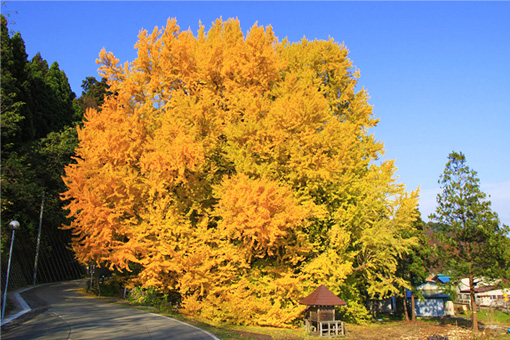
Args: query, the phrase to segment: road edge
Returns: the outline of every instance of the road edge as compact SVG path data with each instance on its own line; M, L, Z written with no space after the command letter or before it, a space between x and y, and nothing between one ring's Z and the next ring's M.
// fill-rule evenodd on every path
M1 321L1 327L8 323L13 321L18 318L32 310L26 301L22 298L20 294L30 290L34 288L49 284L42 284L44 285L39 285L27 287L18 291L12 293L16 299L22 310L15 314ZM171 317L151 312L144 311L147 313L157 316L173 320L177 322L198 330L206 334L215 340L222 340L216 336L208 331L205 330L185 322ZM132 308L130 305L128 308Z
M160 314L155 313L151 312L146 312L148 313L157 316L170 319L175 321L179 323L190 327L201 331L205 333L211 337L215 340L222 340L210 332L196 326L192 325L188 323L171 317Z
M24 292L28 291L36 287L37 286L32 286L28 287L12 293L17 301L22 310L13 315L8 317L1 321L1 326L3 326L8 323L16 319L30 311L31 311L31 308L27 303L21 296L20 294Z
M156 313L141 309L136 308L132 305L128 303L129 304L120 304L126 308L135 309L141 311L160 317L173 320L179 323L200 331L208 335L214 340L222 340L212 333L199 327L193 325L184 321L179 320L175 318L169 316ZM78 293L84 296L92 299L96 299L101 301L104 303L108 303L119 304L119 298L114 298L113 301L105 301L100 298L103 298L95 295L86 294L82 291L78 290Z

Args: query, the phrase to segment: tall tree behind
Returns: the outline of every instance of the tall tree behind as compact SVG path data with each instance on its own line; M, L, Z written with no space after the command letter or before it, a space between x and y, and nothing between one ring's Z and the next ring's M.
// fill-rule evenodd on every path
M81 86L83 90L81 97L77 99L77 101L83 113L90 108L96 109L100 111L101 106L104 102L105 96L110 94L108 90L109 88L106 78L102 78L100 82L94 77L86 77L86 80L83 80Z
M29 62L20 33L9 36L6 19L2 15L1 22L2 65L1 72L2 86L1 90L2 172L2 213L3 221L17 218L32 236L39 217L40 200L43 192L55 190L55 203L58 203L58 188L45 186L46 180L56 177L58 182L62 182L59 178L63 173L55 170L49 163L64 161L40 155L42 139L55 138L50 133L63 132L73 125L73 121L76 117L73 102L75 95L71 90L66 76L55 61L49 68L47 62L38 54ZM69 161L74 146L64 146L59 143L67 151L64 157ZM76 145L76 138L73 142L66 138L66 142ZM51 219L51 214L45 217Z
M0 68L1 76L1 125L2 147L2 156L13 147L15 142L23 140L23 125L26 118L24 114L24 107L27 101L24 89L24 85L27 81L28 76L26 71L27 59L24 43L19 32L10 37L7 27L7 19L2 15L0 15L1 23L1 63L2 67Z
M7 25L7 20L1 16L1 82L1 131L2 137L1 176L2 242L2 252L7 249L10 233L6 230L8 221L15 219L21 223L22 229L16 235L16 250L22 254L16 258L27 262L21 266L25 268L26 283L31 283L33 260L43 191L45 195L43 226L42 250L53 257L53 263L58 263L64 257L73 256L64 248L70 239L69 233L57 229L66 221L66 213L63 209L59 194L63 188L62 174L64 166L70 162L77 142L77 137L75 125L82 117L74 110L73 103L75 95L71 90L66 76L55 61L49 68L47 62L38 54L29 61L20 33L10 34ZM66 274L62 276L52 275L55 280L71 276ZM51 280L51 277L40 276L41 279ZM3 261L8 256L2 256Z
M510 241L508 237L509 227L501 224L496 213L491 210L491 203L480 189L480 182L476 172L467 166L465 157L463 153L452 152L449 156L445 169L439 180L443 192L437 195L438 205L435 212L428 217L442 224L438 236L444 244L444 250L447 257L445 266L450 276L458 281L468 276L470 289L473 329L478 331L478 325L475 295L475 287L474 278L500 278L508 273L508 269L510 265Z

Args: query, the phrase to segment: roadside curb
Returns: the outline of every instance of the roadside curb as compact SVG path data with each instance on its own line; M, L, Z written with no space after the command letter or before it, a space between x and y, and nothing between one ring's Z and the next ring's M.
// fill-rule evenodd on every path
M110 301L106 301L102 300L102 297L89 295L82 293L84 292L78 292L86 297L93 299L99 300L104 303L113 303L121 305L126 308L143 311L143 312L163 318L170 319L174 321L192 328L200 331L208 335L214 340L222 340L216 336L212 333L201 328L193 325L184 321L179 320L170 316L165 315L152 312L143 309L139 309L132 305L128 304L120 303L118 298L111 299Z
M35 288L48 285L54 284L56 283L46 283L40 285L30 286L17 291L11 293L14 297L21 308L21 310L14 314L8 317L1 321L1 327L11 322L32 310L28 303L24 300L21 294ZM164 318L170 319L179 323L195 329L200 331L208 335L214 340L219 340L221 339L208 331L205 330L185 322L168 316L146 311L143 312ZM126 308L130 308L135 309L131 306L125 306ZM107 303L114 303L112 302L104 302ZM90 296L90 298L96 298L91 296Z
M13 315L1 321L1 326L3 326L8 323L16 319L30 311L31 311L31 308L21 296L20 294L36 287L38 286L32 286L28 287L12 293L17 301L22 310Z

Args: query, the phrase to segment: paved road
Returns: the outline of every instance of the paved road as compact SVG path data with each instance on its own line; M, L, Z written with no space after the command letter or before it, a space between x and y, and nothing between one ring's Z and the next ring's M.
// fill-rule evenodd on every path
M211 334L177 320L115 304L107 303L79 294L76 289L84 286L84 281L79 280L38 287L22 294L33 310L14 321L2 327L1 339L98 339L174 339L185 340L218 339Z

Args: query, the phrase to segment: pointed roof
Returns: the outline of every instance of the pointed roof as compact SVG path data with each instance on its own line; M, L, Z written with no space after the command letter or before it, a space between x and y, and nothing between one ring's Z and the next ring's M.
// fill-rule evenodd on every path
M303 299L298 303L306 305L324 306L328 306L347 305L345 302L333 293L326 287L323 285L321 285L311 294L307 297Z
M450 281L450 277L447 276L443 274L438 274L436 275L432 274L425 280L428 282L435 282L446 283Z

